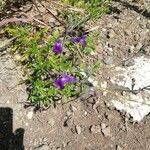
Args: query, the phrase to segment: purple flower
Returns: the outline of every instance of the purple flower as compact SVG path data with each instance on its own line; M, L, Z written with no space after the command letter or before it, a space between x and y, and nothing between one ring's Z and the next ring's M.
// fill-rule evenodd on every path
M55 42L57 43L54 44L53 51L54 53L58 54L62 53L63 49L62 46L63 48L62 43L62 42L63 41L59 40Z
M65 85L65 84L75 82L75 78L73 76L64 74L64 75L61 76L61 77L54 81L55 86L60 89L63 89Z
M82 37L76 37L71 39L72 42L77 43L81 43L82 47L85 48L86 46L86 39L84 35L80 36Z

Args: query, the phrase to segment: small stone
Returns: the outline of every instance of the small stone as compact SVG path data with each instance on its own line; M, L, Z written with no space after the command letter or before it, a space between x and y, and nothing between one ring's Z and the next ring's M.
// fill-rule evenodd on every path
M73 118L69 118L67 117L64 122L64 127L71 127L74 123Z
M139 16L138 15L137 20L140 20L142 18Z
M27 117L28 119L32 119L33 115L33 111L29 111L31 112L28 112Z
M56 22L55 18L50 17L48 20L49 23L53 23Z
M84 114L86 117L88 113L87 112L86 110L84 113Z
M49 150L50 149L48 145L42 145L44 146L40 146L36 148L34 149L36 150Z
M48 122L48 123L52 128L54 126L55 122L56 121L52 118L50 118Z
M63 142L62 147L63 145L63 149L64 148L70 144L70 141L66 142Z
M100 133L101 131L100 125L92 125L90 129L91 133L95 134L96 133Z
M102 28L102 31L104 32L108 31L104 28Z
M11 102L9 100L5 102L8 104Z
M82 131L81 126L77 125L76 125L75 129L76 129L77 134L81 134L81 129Z
M106 128L106 124L105 123L101 123L101 129L102 129Z
M105 61L103 62L107 65L109 65L113 64L114 60L112 56L106 56L103 61Z
M143 45L141 45L143 44L139 42L136 46L136 49L139 50L141 49Z
M117 145L116 148L116 150L123 150L121 146Z
M42 13L46 12L46 9L44 7L40 6L38 6L39 11Z
M130 59L132 60L130 60L123 62L123 64L122 65L126 67L129 67L134 65L134 60Z
M57 147L57 149L55 150L61 150L61 147Z
M72 116L72 111L69 109L66 113L68 117L71 116Z
M12 57L16 58L14 59L18 61L21 60L21 55L17 54L16 54Z
M150 45L146 46L143 50L145 52L145 54L149 54L150 52Z
M70 104L70 108L72 112L78 111L77 110L77 108L75 106L71 105Z
M108 34L107 36L109 37L107 38L111 38L115 37L115 33L112 29Z
M106 119L111 120L115 117L113 115L109 113L105 113L104 116L105 114Z
M128 50L129 53L133 53L135 49L135 47L133 45L131 46L130 47Z
M107 82L105 81L100 83L101 88L102 88L106 89L107 87Z
M125 34L129 36L133 33L131 31L127 29L126 31L125 29Z
M150 28L150 23L147 23L146 26L149 30Z
M104 136L107 137L111 137L110 127L105 125L103 122L101 125L101 130Z

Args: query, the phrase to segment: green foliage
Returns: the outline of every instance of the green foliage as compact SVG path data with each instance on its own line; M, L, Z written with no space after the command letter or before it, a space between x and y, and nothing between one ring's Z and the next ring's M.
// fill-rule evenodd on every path
M23 65L25 69L25 74L27 78L26 82L29 95L29 101L34 105L42 107L46 107L54 103L58 100L63 100L63 102L69 101L74 97L78 97L87 86L87 77L83 76L83 71L89 76L95 76L99 69L100 63L96 60L90 62L88 58L90 58L91 53L95 51L95 41L97 41L97 33L86 35L86 47L84 48L82 41L72 42L71 39L76 37L80 37L85 34L84 25L89 20L95 20L108 11L108 5L110 0L61 0L61 1L74 7L80 8L84 10L84 13L80 13L73 11L66 10L61 12L60 13L59 17L66 21L65 32L58 30L54 28L52 33L49 33L48 29L38 29L31 26L17 26L7 27L6 31L10 37L17 37L12 47L12 51L13 55L20 55L19 63ZM54 83L62 74L68 74L76 78L76 82L72 83L68 83L60 90ZM59 54L55 54L53 51L54 46L58 40L63 41L63 53Z
M81 74L81 69L85 69L86 66L79 54L76 48L78 46L83 56L84 55L89 55L94 49L93 39L93 35L87 37L87 45L84 50L80 44L73 44L69 39L67 35L63 50L65 52L57 56L52 50L54 45L57 40L62 38L61 34L58 30L54 30L50 36L46 29L37 30L30 26L14 26L12 27L7 27L6 32L10 35L8 36L17 37L12 47L12 51L14 55L18 53L21 57L19 61L21 64L25 66L26 74L27 78L26 83L28 88L29 96L29 101L34 104L40 106L44 106L46 107L58 100L62 99L65 101L69 101L73 97L78 97L82 90L83 84L84 84L83 80L83 76ZM54 85L54 81L63 73L70 74L76 78L76 82L74 83L66 84L64 88L60 90Z
M69 4L78 8L81 8L85 10L85 13L89 15L92 20L93 18L93 20L100 17L103 13L104 14L109 11L108 7L109 3L111 0L63 0L61 1L67 4Z

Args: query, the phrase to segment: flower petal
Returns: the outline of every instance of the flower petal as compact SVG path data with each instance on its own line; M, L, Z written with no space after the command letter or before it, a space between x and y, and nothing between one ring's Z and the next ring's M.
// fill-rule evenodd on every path
M63 75L58 79L54 81L55 86L60 89L63 89L65 84L75 82L75 78L73 76L64 74L65 75Z
M62 53L63 49L62 46L62 42L63 41L60 40L56 41L56 42L53 48L53 52L57 54L58 54Z
M61 79L63 81L61 82L68 83L75 82L75 78L73 76L69 75L63 75Z
M71 41L75 43L79 43L81 39L81 37L73 37L75 38L71 38Z
M87 47L86 46L86 41L85 36L82 36L80 40L80 42L83 48Z
M60 80L62 79L57 79L59 80L55 80L54 83L57 88L62 89L64 88L64 83Z
M81 43L82 47L85 48L86 46L86 38L83 34L81 37L77 37L71 38L71 41L75 43Z

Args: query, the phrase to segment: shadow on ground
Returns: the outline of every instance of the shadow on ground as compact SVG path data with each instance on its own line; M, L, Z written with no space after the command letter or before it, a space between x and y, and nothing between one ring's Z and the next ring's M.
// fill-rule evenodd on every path
M0 106L0 150L24 150L23 141L24 134L24 130L25 129L21 128L16 129L14 133L13 132L13 111L12 109L7 107L8 108L1 108Z

